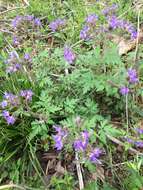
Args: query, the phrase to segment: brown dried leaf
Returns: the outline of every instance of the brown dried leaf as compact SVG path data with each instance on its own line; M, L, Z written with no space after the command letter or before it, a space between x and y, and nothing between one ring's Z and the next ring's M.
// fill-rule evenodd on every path
M43 159L47 160L52 159L56 159L57 158L57 154L53 152L49 152L51 153L44 153L43 158Z
M116 35L109 34L108 37L111 41L115 42L118 46L118 49L119 55L123 55L129 53L127 52L131 51L136 48L136 43L137 43L136 39L134 40L125 40L123 37ZM140 31L138 39L138 43L142 43L143 41L143 27Z
M135 47L136 46L134 41L128 42L124 40L120 41L118 45L118 49L119 55L123 55L128 53L130 51L134 49Z
M64 167L61 166L61 161L59 161L56 166L55 168L56 172L63 175L63 173L64 175L66 171Z
M46 171L46 175L48 175L49 171L52 170L54 171L56 166L56 160L54 158L53 160L49 160L47 164Z
M96 172L92 173L91 176L92 174L92 179L95 180L100 179L103 183L105 180L104 170L102 166L98 165L96 167Z

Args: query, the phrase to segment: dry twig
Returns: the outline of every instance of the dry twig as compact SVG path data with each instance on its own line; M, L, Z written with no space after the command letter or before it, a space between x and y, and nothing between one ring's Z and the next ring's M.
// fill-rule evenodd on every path
M125 147L124 143L114 137L111 136L107 134L106 136L109 138L107 139L109 139L113 142L123 147ZM138 155L142 155L143 157L143 153L140 152L133 148L129 148L129 150L133 153Z
M14 188L24 190L25 190L27 189L23 187L15 184L7 184L9 185L4 185L0 186L0 190L9 189L10 188Z
M13 7L4 11L0 12L0 15L7 13L11 11L15 11L14 10L27 8L27 6L22 6L20 7Z
M24 3L28 6L29 6L29 4L28 0L23 0Z
M80 190L84 189L83 177L82 174L79 160L78 153L78 152L75 153L76 165L77 172L79 183L79 188Z
M138 11L138 20L137 29L137 33L136 46L135 52L134 63L136 67L137 65L136 66L137 62L138 53L139 45L139 40L140 26L140 8Z

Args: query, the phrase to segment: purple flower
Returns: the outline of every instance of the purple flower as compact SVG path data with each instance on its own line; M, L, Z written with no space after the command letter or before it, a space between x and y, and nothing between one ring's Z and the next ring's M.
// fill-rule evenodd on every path
M5 92L3 97L9 101L13 101L16 97L17 99L17 96L11 93Z
M7 73L13 73L17 71L21 68L21 65L20 64L16 64L14 65L8 66L6 70Z
M3 97L6 99L9 99L14 96L13 95L12 93L5 92Z
M60 125L55 125L53 126L56 132L61 136L65 136L67 134L65 130L64 131Z
M121 87L120 89L120 93L123 95L127 95L129 92L129 88L124 86L125 87Z
M41 22L39 18L34 18L34 16L32 15L28 15L24 16L17 16L13 19L12 23L12 27L15 29L16 29L20 26L24 24L25 21L27 24L27 22L33 26L33 24L36 26L41 26Z
M87 16L86 21L88 24L92 24L95 25L97 20L98 20L98 16L95 14L91 14Z
M8 73L12 73L17 72L20 68L21 67L20 64L15 64L17 65L8 66L6 69L7 74Z
M16 70L19 70L21 67L22 66L18 63L16 63L15 66Z
M20 96L24 97L27 101L31 101L32 99L33 94L32 90L21 90L20 95Z
M25 53L24 55L24 59L27 61L31 61L31 57L30 57L29 53Z
M37 26L41 26L41 22L39 18L35 18L34 20L34 24Z
M81 31L80 32L80 38L83 40L87 40L91 39L90 28L89 26L85 25Z
M137 32L133 25L127 21L119 19L114 15L110 16L107 16L107 20L110 27L113 29L119 28L120 29L125 30L129 33L130 33L132 39L136 39L137 35Z
M108 7L101 12L105 15L109 15L107 14L112 13L118 8L118 5L116 4L111 5L113 6Z
M137 31L135 30L131 32L131 39L136 39L137 37Z
M135 144L135 146L139 148L143 148L143 141L136 141Z
M12 116L8 116L6 119L8 125L13 125L15 123L16 119Z
M12 21L12 26L15 30L21 22L22 20L22 16L16 16Z
M6 99L8 105L9 104L12 106L17 107L15 106L19 105L19 100L18 96L14 95L15 94L5 92L4 95L4 99Z
M9 115L10 115L8 111L5 110L2 112L2 116L5 118L9 117Z
M8 103L6 100L3 100L1 103L1 107L3 108L7 107Z
M76 58L76 57L74 53L70 48L66 46L64 49L64 57L66 61L70 64L72 64Z
M86 149L89 139L89 133L86 131L85 131L81 133L81 136L83 140L82 139L82 143L83 149Z
M7 61L6 62L7 65L6 70L7 73L12 73L18 71L21 67L21 65L19 63L19 59L18 54L14 51L13 51L9 53L9 57Z
M24 19L28 21L33 21L34 17L33 15L28 15L22 18L26 18Z
M57 30L61 29L60 28L65 26L66 22L64 19L57 19L53 21L49 24L49 28L54 32Z
M84 149L83 148L82 141L80 140L75 140L73 145L75 150L78 151L83 151Z
M57 133L56 135L53 135L53 139L55 143L55 147L57 150L61 150L63 147L63 142L67 135L67 132L62 129L61 126L57 125L52 127L56 128L55 129Z
M17 37L15 35L13 38L13 44L17 46L18 44L19 46L19 42Z
M15 123L16 119L15 120L14 116L10 115L11 114L7 111L5 109L2 113L2 115L7 122L8 125L13 125Z
M63 147L62 137L58 135L53 135L53 139L55 142L55 147L57 150L61 150Z
M18 56L16 52L14 51L13 51L9 53L9 60L11 61L19 58L18 57Z
M89 140L89 133L86 131L85 131L81 133L81 139L79 139L75 140L73 145L76 151L82 151L86 150Z
M137 74L135 69L130 68L129 70L128 68L128 76L131 77L135 77Z
M143 134L143 129L138 128L135 129L139 134Z
M125 21L124 29L128 31L131 35L132 40L133 39L136 39L137 37L137 31L131 23Z
M119 22L118 18L114 15L111 17L107 17L109 26L113 29L117 29L115 28L119 27L120 22Z
M137 83L139 80L137 76L137 73L135 69L130 68L130 70L129 68L127 72L128 74L130 84L131 83Z
M96 148L91 152L89 157L91 162L96 163L100 163L98 164L102 163L99 161L99 157L100 157L102 153L101 149L97 148Z
M125 140L126 141L131 144L134 144L134 140L130 138L126 137L124 138Z

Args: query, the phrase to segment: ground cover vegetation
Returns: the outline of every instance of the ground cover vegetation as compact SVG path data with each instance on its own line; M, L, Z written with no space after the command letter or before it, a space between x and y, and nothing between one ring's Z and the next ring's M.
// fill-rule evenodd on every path
M0 185L0 189L49 190L143 190L143 185L143 73L143 5L143 1L121 0L38 0L15 0L11 1L0 1Z

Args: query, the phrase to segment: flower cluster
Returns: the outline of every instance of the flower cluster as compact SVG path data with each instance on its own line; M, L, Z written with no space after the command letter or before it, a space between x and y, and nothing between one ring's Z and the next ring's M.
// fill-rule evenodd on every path
M1 103L1 107L4 108L8 106L15 107L17 107L19 104L20 103L19 98L18 96L11 93L9 93L5 92L3 97L4 99Z
M139 81L136 70L131 68L127 70L129 71L128 72L129 82L133 84L138 82Z
M119 19L114 15L110 16L107 16L107 20L110 28L115 29L120 28L118 29L126 30L129 34L130 32L131 38L132 39L136 39L137 37L137 32L133 25L127 21L120 19Z
M133 25L127 21L117 18L118 17L114 14L118 7L118 5L116 4L111 5L113 6L108 7L102 11L103 15L106 17L109 27L109 28L114 29L120 29L125 30L131 35L131 39L136 39L137 37L137 31ZM108 30L107 27L105 27L102 26L97 29L95 28L96 26L96 21L98 20L98 16L94 14L90 14L85 20L85 24L83 28L80 33L80 38L83 40L89 40L96 36L96 34L102 33L107 31ZM104 31L103 29L104 28Z
M101 149L97 148L96 148L91 152L89 158L90 156L90 160L91 162L101 164L101 160L100 162L99 157L100 157L102 153Z
M139 140L134 140L130 138L125 138L126 141L130 144L137 147L138 148L143 148L143 141Z
M99 158L103 152L102 152L100 148L95 148L94 150L91 146L90 149L90 151L86 149L88 149L89 141L89 135L88 131L84 131L79 135L80 137L80 138L74 141L73 146L75 150L75 151L79 151L83 152L88 151L89 159L92 162L97 164L101 164L100 160L99 159Z
M95 31L96 21L98 20L98 16L95 14L91 14L87 16L85 20L85 24L83 28L80 33L80 38L83 40L88 40L93 38Z
M15 17L12 21L12 26L14 29L18 29L19 28L20 30L21 26L23 26L25 24L31 24L29 25L36 27L34 26L38 27L41 26L41 22L39 18L35 18L33 15L29 15L23 16L19 15Z
M103 8L102 14L106 15L104 16L111 14L112 14L117 10L118 6L117 4L112 4L112 5L104 9Z
M136 134L136 139L134 139L126 137L124 138L127 142L133 146L135 146L139 148L143 148L143 141L139 140L139 137L142 137L139 135L143 135L143 129L139 128L135 128L134 130Z
M66 46L64 49L64 59L70 64L71 64L75 61L76 57L74 52L72 51L70 47Z
M6 72L8 73L12 73L17 71L20 70L21 66L20 61L18 55L15 51L13 51L9 53L9 57L7 61L5 62L7 66L6 68Z
M138 79L137 73L135 69L130 68L127 70L127 74L129 81L129 83L134 84L138 82L139 82L139 77ZM130 89L128 87L124 86L120 88L120 94L125 95L127 95L130 91Z
M85 131L81 133L81 139L78 139L74 141L74 149L77 151L82 151L86 150L89 140L89 133L86 131Z
M143 133L143 129L139 128L137 128L135 129L138 134L142 135Z
M17 36L13 36L12 41L12 42L14 46L18 46L20 44L20 40Z
M127 21L120 19L115 15L115 11L117 10L118 6L117 4L113 4L112 6L108 7L101 12L105 15L110 28L113 29L118 29L116 28L120 29L125 30L129 33L130 33L131 37L131 39L136 39L137 35L137 32L133 25Z
M63 149L65 143L68 143L73 144L73 147L75 151L83 153L84 157L86 155L88 155L88 158L91 162L100 164L99 158L102 153L101 149L97 148L93 149L93 147L92 149L89 143L89 134L87 130L83 131L80 133L78 138L76 139L71 140L70 136L69 135L69 131L68 131L60 126L56 125L57 126L54 126L55 131L57 132L56 135L53 135L53 139L55 144L55 147L58 151Z
M91 39L90 28L90 27L85 25L81 31L80 34L80 38L83 40L87 40Z
M11 24L13 29L17 31L16 32L13 36L12 38L13 44L13 46L17 46L21 44L20 43L24 38L25 40L25 35L29 35L28 34L27 32L29 28L33 30L34 31L38 29L42 26L40 19L35 17L32 15L27 15L25 16L19 15L17 16L13 19Z
M143 141L137 141L133 144L135 144L135 146L139 148L143 148Z
M18 71L22 69L22 65L31 66L26 64L28 63L31 63L32 61L32 59L29 53L25 53L23 57L21 59L19 56L17 53L18 52L13 51L11 53L10 51L8 58L5 62L6 66L6 72L9 73L13 73Z
M24 56L24 61L31 62L31 57L29 53L25 53Z
M9 108L11 110L14 108L18 107L20 105L20 101L21 97L24 98L25 101L31 101L32 99L33 94L32 90L23 90L18 94L20 95L15 95L11 93L5 92L3 97L3 101L0 103L1 107L3 110L2 115L6 121L8 125L10 124L14 124L16 120L14 117L15 116L10 115L9 111L5 110L6 108Z
M49 24L49 28L54 32L61 29L65 27L66 23L66 20L64 19L57 19L53 21Z
M124 86L120 88L120 93L123 95L127 95L129 92L129 88Z
M27 101L31 101L32 99L33 94L32 90L24 90L20 91L21 98L22 97Z
M9 111L4 110L2 113L2 115L7 122L8 125L13 125L14 124L16 120L14 116L10 115Z
M87 16L85 22L89 25L95 25L97 20L98 20L98 16L94 14L91 14Z
M55 147L57 150L61 150L63 147L63 142L66 136L67 136L67 132L61 128L62 127L57 125L55 126L54 127L55 131L56 129L57 134L52 136L54 137L53 138L55 142Z
M73 146L75 150L75 151L79 151L84 152L82 153L88 152L89 158L89 159L92 163L101 164L100 160L99 159L99 158L103 152L102 152L100 148L95 148L94 150L91 146L90 148L90 152L88 149L89 143L89 135L88 131L83 131L79 136L81 137L79 138L78 139L74 141Z

